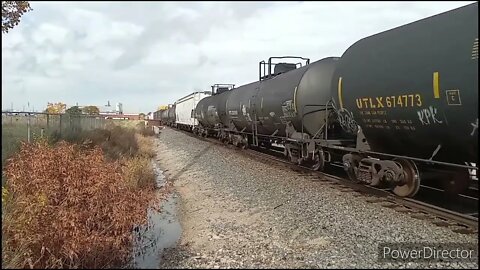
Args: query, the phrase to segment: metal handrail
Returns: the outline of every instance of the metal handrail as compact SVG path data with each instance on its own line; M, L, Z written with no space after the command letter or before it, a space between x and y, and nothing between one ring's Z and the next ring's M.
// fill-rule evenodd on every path
M321 111L325 110L326 111L328 110L328 106L332 103L332 100L328 100L327 104L307 104L303 106L302 105L302 110L301 133L301 143L302 141L301 148L303 154L304 146L303 142L304 136L304 117L307 115ZM327 140L328 128L328 124L327 126L328 120L328 112L327 114L326 112L324 128L325 126L325 140ZM305 113L304 112L304 111L306 107L323 107L325 108L315 110ZM318 131L317 131L313 137L311 138L315 138L315 137L318 133ZM318 130L321 131L323 127Z

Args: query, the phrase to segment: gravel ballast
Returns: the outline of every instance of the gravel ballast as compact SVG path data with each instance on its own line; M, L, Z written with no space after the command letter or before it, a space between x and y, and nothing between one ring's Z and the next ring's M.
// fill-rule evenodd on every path
M413 218L411 214L399 212L376 203L367 202L368 197L349 192L343 192L329 181L320 181L302 175L289 169L264 163L223 146L204 141L170 128L161 129L157 145L157 160L168 180L173 182L178 199L178 214L182 230L182 235L177 245L164 253L159 267L164 268L440 268L478 268L478 258L473 262L445 262L431 261L426 263L412 262L380 262L378 258L378 244L386 242L465 243L478 244L478 235L454 233L451 229L434 225L430 221Z

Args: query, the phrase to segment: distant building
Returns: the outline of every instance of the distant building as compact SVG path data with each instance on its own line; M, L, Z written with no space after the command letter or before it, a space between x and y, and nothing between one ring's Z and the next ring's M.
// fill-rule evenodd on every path
M98 106L99 110L100 110L100 114L113 114L111 115L118 114L123 114L123 107L122 103L116 103L116 105L115 107L111 106L110 101L108 101L107 105L102 106Z
M123 113L123 104L118 102L117 102L115 107L111 106L110 101L109 102L108 100L107 105L101 106L96 106L99 110L99 114L102 115L122 115ZM85 106L78 106L82 111Z
M116 110L118 114L123 114L123 105L122 103L118 103L117 101L116 106Z

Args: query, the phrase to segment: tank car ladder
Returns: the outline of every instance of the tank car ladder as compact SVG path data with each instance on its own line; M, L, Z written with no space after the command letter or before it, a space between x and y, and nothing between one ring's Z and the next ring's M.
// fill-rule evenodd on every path
M253 107L252 113L254 117L252 118L254 118L252 122L252 145L256 147L260 146L259 145L258 138L258 119L257 117L255 100L260 89L261 88L257 87L256 86L255 93L252 97L253 103L250 107L251 108Z
M255 113L254 120L252 123L252 144L253 146L257 146L259 145L258 140L257 133L258 135L257 121L257 117Z

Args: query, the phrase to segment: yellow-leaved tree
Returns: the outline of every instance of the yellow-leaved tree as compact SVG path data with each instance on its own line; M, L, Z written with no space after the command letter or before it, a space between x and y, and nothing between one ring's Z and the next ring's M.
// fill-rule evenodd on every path
M61 102L57 102L59 103L48 103L45 111L46 113L57 114L61 114L65 113L66 108L66 104Z

